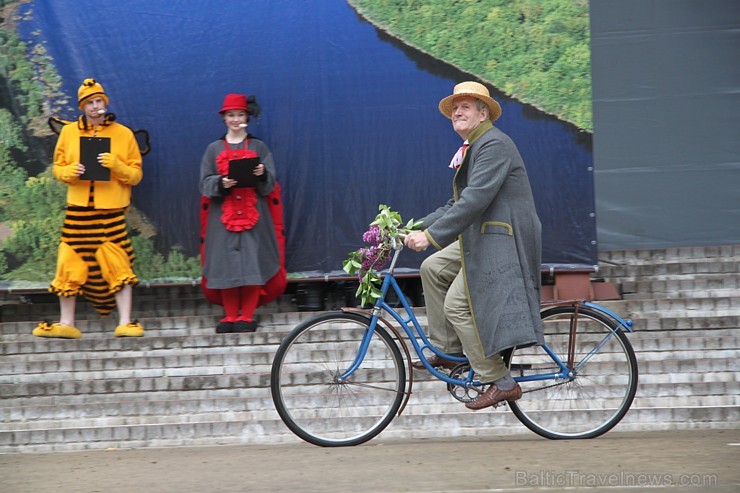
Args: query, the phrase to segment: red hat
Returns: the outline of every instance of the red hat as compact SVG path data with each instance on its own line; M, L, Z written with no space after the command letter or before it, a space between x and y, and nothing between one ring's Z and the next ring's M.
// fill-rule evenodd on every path
M249 112L247 105L247 99L246 95L240 94L227 94L224 99L222 107L219 111L221 114L227 111L232 110L243 110Z

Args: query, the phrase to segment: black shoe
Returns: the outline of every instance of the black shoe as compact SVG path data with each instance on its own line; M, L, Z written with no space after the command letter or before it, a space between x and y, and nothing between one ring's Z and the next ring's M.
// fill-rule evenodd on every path
M247 321L237 320L233 325L233 332L240 333L255 332L257 328L257 321Z
M215 331L217 333L230 333L234 332L234 325L236 325L232 322L226 322L222 321L217 324Z

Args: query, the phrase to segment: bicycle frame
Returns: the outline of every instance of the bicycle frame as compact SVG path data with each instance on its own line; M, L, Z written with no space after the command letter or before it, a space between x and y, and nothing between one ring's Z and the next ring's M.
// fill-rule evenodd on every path
M467 358L447 354L434 347L423 331L405 295L399 286L393 273L398 256L403 246L397 243L390 267L384 276L381 290L382 296L377 299L373 308L370 323L361 343L357 354L353 362L347 370L339 376L338 381L345 381L359 368L366 355L371 338L383 311L391 315L404 330L420 359L428 371L437 378L450 384L467 388L480 386L487 383L472 379L475 373L470 371L465 379L453 378L431 366L424 354L424 349L428 349L438 356L460 363L468 363ZM564 361L548 347L546 343L541 346L552 359L559 371L526 376L518 376L512 375L515 381L520 382L575 378L579 370L613 337L615 332L611 332L600 341L578 364L574 366L572 351L569 351L568 362ZM578 300L566 304L581 304L597 310L615 320L629 332L633 331L631 320L624 320L612 312L598 305ZM402 317L400 313L385 301L389 289L393 289L407 314L407 318ZM571 326L571 341L576 337L577 315ZM409 327L410 322L413 328Z

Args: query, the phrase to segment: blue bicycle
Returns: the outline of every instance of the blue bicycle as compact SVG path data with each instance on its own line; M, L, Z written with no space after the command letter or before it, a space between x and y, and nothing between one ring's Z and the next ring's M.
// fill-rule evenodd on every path
M319 315L298 325L281 343L274 359L271 374L271 394L278 413L290 430L303 440L319 446L348 446L361 444L378 435L402 412L412 392L413 372L407 339L430 373L447 384L448 391L459 402L469 402L486 390L487 384L479 381L465 358L444 354L429 342L394 276L394 266L403 247L402 241L393 239L393 259L382 283L382 295L371 310L346 309ZM544 305L541 314L546 345L511 349L504 356L513 376L522 385L523 398L508 403L514 414L527 428L548 439L589 438L600 436L614 427L627 413L636 393L638 369L635 353L625 333L634 331L631 322L596 304L576 300ZM452 371L429 366L424 350L460 362ZM384 300L391 289L395 292L403 310L392 307ZM407 337L381 316L384 312L390 315L404 331Z

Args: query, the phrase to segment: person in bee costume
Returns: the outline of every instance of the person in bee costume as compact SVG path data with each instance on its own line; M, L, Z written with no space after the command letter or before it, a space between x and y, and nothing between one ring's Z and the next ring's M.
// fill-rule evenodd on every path
M101 84L88 77L78 89L78 107L83 113L76 122L63 125L54 151L53 176L67 186L67 206L59 247L56 273L49 290L59 296L61 313L59 323L41 322L33 331L33 336L72 339L81 338L81 332L76 326L76 300L78 295L83 295L102 317L107 316L117 306L119 321L114 333L115 337L140 337L145 333L142 325L131 319L132 303L132 287L139 282L133 268L135 256L126 228L125 212L130 204L132 190L143 178L141 151L133 132L125 126L115 122L115 115L107 111L109 98ZM86 180L86 166L81 163L81 137L97 137L110 140L110 152L99 153L96 158L99 165L109 170L109 179Z

